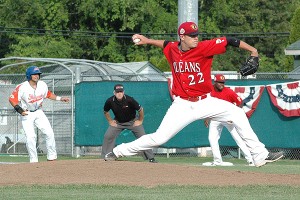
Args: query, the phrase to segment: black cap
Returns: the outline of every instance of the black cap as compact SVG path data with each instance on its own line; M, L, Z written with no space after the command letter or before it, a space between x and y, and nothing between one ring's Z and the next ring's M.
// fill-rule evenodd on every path
M122 84L116 84L114 87L114 91L117 92L123 92L124 90L124 88Z

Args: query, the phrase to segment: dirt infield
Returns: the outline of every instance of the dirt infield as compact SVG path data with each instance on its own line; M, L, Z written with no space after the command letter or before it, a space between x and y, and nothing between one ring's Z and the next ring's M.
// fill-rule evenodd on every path
M119 185L141 186L150 187L161 185L222 185L220 186L229 185L270 184L283 185L300 185L300 175L274 174L268 174L251 172L233 171L229 171L210 167L177 165L173 164L138 162L122 161L110 162L106 162L101 159L89 159L85 160L61 160L53 162L43 162L32 164L28 163L10 164L0 164L0 186L9 185L44 184L96 184Z

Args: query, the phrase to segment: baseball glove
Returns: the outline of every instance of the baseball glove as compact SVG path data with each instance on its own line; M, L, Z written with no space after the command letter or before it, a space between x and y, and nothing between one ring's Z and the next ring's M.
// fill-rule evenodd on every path
M247 76L253 74L258 70L259 64L259 58L254 56L250 56L246 61L240 68L240 74L243 76Z

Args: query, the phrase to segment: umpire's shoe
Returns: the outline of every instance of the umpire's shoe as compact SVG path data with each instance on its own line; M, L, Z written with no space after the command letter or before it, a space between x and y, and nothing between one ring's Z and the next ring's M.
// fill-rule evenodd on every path
M150 161L148 162L153 163L158 163L158 161L153 158L148 160Z
M265 159L267 163L275 162L276 161L282 158L283 158L284 154L281 150L280 152L273 153L271 152L269 153L267 158Z
M106 154L104 158L105 161L114 161L118 158L117 157L113 152L110 152Z

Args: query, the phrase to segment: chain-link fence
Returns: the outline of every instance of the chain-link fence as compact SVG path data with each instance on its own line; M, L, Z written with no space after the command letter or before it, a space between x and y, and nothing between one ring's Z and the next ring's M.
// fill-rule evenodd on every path
M42 80L46 82L50 90L60 96L65 96L70 97L71 101L69 104L61 102L49 100L45 100L43 104L43 108L54 130L58 154L63 155L70 155L74 156L74 149L76 156L93 155L100 155L101 147L93 147L87 146L83 147L74 147L73 136L74 138L74 109L74 84L83 81L112 81L110 80L119 81L167 81L166 77L170 76L170 73L161 73L156 70L146 72L141 69L145 69L145 63L134 72L130 71L124 71L120 64L115 68L108 70L111 66L106 63L101 62L101 66L99 63L78 60L58 59L47 60L40 59L22 58L22 60L40 66L42 70ZM0 119L0 142L2 154L27 154L25 138L25 135L20 122L18 113L16 113L8 101L9 96L18 84L26 81L25 72L17 74L0 74L0 110L1 114ZM222 73L226 75L227 80L246 79L266 80L268 81L289 80L293 81L300 80L300 73L258 73L252 76L246 78L242 77L236 72L215 72ZM175 156L211 156L211 152L209 147L177 149L154 148L154 153L157 155L170 157ZM220 146L223 157L238 158L243 158L243 155L238 147L232 147ZM39 154L45 154L46 150L44 137L39 130L35 130L38 136L37 145ZM300 149L283 149L288 159L300 159ZM93 70L86 70L88 65ZM125 68L131 68L129 63ZM46 67L49 61L51 66ZM280 149L269 149L275 151ZM13 64L9 63L5 67Z
M25 81L25 74L19 75L21 74L0 74L0 93L2 98L0 100L1 109L0 110L1 114L0 119L0 135L1 153L8 154L27 154L25 134L22 127L19 114L15 112L15 111L8 101L10 95L16 87L19 84ZM72 154L73 144L72 146L73 137L72 128L73 124L72 113L72 103L67 103L46 99L43 103L43 109L53 128L56 140L57 150L60 154ZM45 81L51 91L60 96L66 96L73 100L72 89L71 75L56 75L54 76L50 74L43 74L43 81ZM46 153L46 148L44 135L36 128L38 153ZM63 76L63 78L59 77Z

